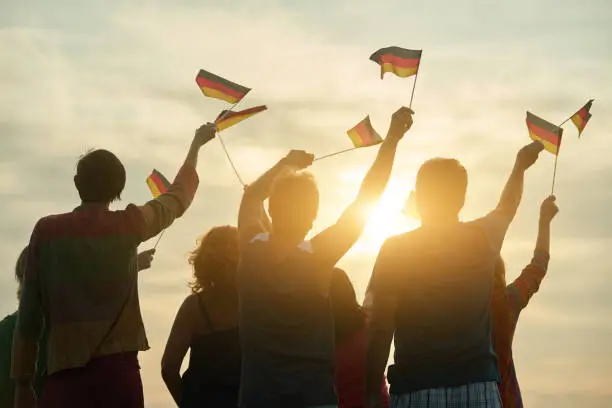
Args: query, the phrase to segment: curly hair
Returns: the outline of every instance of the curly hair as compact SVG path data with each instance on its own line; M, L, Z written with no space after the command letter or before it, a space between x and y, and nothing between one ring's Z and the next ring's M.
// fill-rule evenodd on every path
M191 252L188 261L193 267L193 279L189 285L193 293L197 293L213 291L227 291L235 288L235 276L238 264L238 239L237 228L230 226L221 226L212 228L203 237L198 240L196 249Z

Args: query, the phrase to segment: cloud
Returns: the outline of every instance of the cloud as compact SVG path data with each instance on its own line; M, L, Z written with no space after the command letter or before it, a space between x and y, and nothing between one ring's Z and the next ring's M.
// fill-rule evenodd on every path
M604 316L609 315L612 281L606 272L612 265L605 255L610 240L609 193L606 187L612 175L607 134L612 122L604 113L611 109L611 59L607 51L611 10L603 0L588 6L568 1L498 3L481 0L465 5L443 0L420 2L313 1L304 3L248 0L232 8L212 1L163 3L106 1L2 4L0 8L0 187L3 193L0 209L4 216L0 240L0 257L5 274L0 275L0 312L8 313L14 309L13 265L36 220L42 215L71 210L78 202L71 180L77 158L91 146L114 150L129 169L124 202L142 202L150 197L143 180L154 166L170 178L179 167L195 129L226 107L222 102L204 98L193 82L197 69L204 68L254 89L240 106L268 105L269 110L221 134L243 178L250 182L291 148L303 148L320 155L350 147L346 131L369 113L378 132L384 135L393 111L409 101L412 79L378 78L378 67L366 58L377 48L394 44L425 49L415 93L415 124L400 146L390 190L392 199L406 196L421 162L432 156L458 157L469 171L470 185L464 219L476 218L495 206L517 150L528 141L523 117L528 109L554 122L563 120L590 98L596 97L591 121L580 141L572 125L567 125L558 166L556 190L561 211L553 226L551 273L523 316L517 336L517 361L528 404L562 407L556 396L567 396L567 401L590 398L594 407L610 400L598 378L611 378L606 349L612 334ZM153 268L139 277L143 312L153 350L141 354L147 406L163 408L172 406L159 377L159 359L174 313L187 292L190 270L184 259L197 237L216 224L234 224L241 190L216 140L204 148L199 161L201 188L188 214L163 236ZM319 180L322 200L317 232L335 220L357 191L376 149L369 148L319 162L311 169ZM539 203L550 191L553 157L545 153L527 175L524 199L503 251L511 278L529 261L536 234ZM374 238L369 235L342 261L361 297L375 258ZM572 372L583 380L578 388L562 380L561 372ZM412 222L397 221L398 228L413 228Z

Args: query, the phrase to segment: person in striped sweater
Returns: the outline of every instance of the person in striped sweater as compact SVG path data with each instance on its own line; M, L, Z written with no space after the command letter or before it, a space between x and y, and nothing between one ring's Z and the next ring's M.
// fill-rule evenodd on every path
M549 261L550 233L551 222L558 212L554 196L550 196L543 201L540 209L539 228L534 254L530 264L526 266L518 278L506 286L504 259L499 257L496 265L492 301L493 327L493 344L498 360L498 367L501 378L499 388L504 408L523 408L523 403L512 354L512 344L516 327L520 313L527 305L532 296L538 291L540 284L546 273Z

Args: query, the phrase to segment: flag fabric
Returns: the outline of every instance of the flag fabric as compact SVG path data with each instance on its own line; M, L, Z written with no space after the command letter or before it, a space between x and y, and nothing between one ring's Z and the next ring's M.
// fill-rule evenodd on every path
M563 129L527 111L526 121L530 136L532 140L542 142L546 150L556 155L558 154L560 147L562 137Z
M579 133L580 138L581 134L589 120L591 118L590 109L594 100L589 100L584 106L571 117L571 120L577 128Z
M381 80L386 72L392 72L399 77L409 77L416 74L418 72L422 51L423 50L411 50L393 46L380 49L370 56L370 60L371 60L379 64L381 68Z
M233 104L239 102L251 89L232 82L204 70L200 70L196 77L196 82L205 96L222 100Z
M254 115L267 109L267 106L263 105L239 111L230 111L224 110L220 113L215 121L218 133L219 132L226 129Z
M171 184L160 172L154 169L151 174L147 177L146 182L154 198L156 198L167 191Z
M380 143L384 140L381 137L373 128L370 121L369 114L367 117L354 127L347 131L347 133L351 140L355 148L364 147L375 145Z

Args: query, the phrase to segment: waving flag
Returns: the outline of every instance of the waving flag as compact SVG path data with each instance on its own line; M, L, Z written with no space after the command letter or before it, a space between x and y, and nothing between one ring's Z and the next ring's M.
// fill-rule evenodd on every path
M219 132L226 129L254 115L267 109L267 106L263 105L235 112L224 110L220 113L215 121L218 133Z
M563 130L562 128L551 123L527 111L526 121L531 139L542 142L546 150L556 155L558 154L561 142Z
M204 70L200 70L196 78L196 82L205 96L222 100L233 104L239 102L251 89L232 82Z
M375 145L380 143L384 140L381 137L373 128L370 121L369 115L358 124L347 132L355 148L364 147Z
M151 174L147 177L146 182L154 198L156 198L167 191L171 184L160 172L154 169Z
M577 128L579 133L580 138L581 134L592 115L590 113L590 109L594 100L589 100L584 106L571 117L571 120Z
M405 78L416 74L418 71L421 58L422 50L411 50L393 46L380 49L371 55L369 59L380 65L381 69L381 80L386 72L392 72L399 77Z

